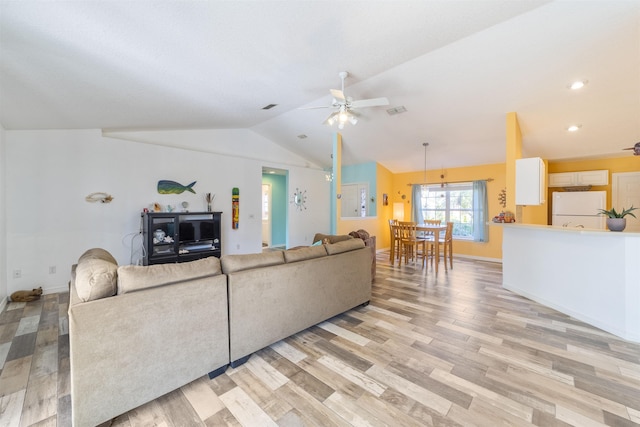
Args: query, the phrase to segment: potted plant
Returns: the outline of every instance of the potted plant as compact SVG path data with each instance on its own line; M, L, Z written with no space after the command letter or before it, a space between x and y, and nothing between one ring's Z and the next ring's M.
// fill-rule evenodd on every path
M628 215L632 216L636 218L635 214L632 213L632 211L638 209L632 206L628 209L625 210L624 207L621 212L617 212L614 207L610 210L601 209L600 213L605 215L608 217L606 222L607 226L610 231L623 231L626 226L626 220L625 216Z

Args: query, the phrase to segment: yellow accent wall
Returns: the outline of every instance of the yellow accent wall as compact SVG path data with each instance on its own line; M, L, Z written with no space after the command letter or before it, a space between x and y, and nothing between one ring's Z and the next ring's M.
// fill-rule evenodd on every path
M506 170L507 210L515 213L517 221L524 224L535 224L546 225L548 222L548 204L549 198L547 197L544 204L536 206L517 206L515 203L515 191L516 175L515 168L516 160L522 158L522 136L516 112L509 112L506 116L506 145L505 149L506 157ZM548 170L548 164L545 160L545 170Z
M445 169L446 181L471 181L492 178L494 181L487 182L488 204L489 215L492 217L500 213L503 209L498 200L499 193L506 185L506 171L505 164L494 164L469 167ZM502 259L502 228L498 226L489 226L489 241L484 243L461 240L454 240L453 249L454 255L465 255L479 258ZM394 202L404 201L405 209L405 218L409 219L411 215L411 183L424 183L424 171L397 174L393 175L393 198L389 200L390 205ZM442 170L428 170L426 175L427 183L433 183L441 182L440 175ZM400 198L404 193L405 199Z
M506 166L505 168L506 180L505 188L506 186L507 199L506 210L513 212L519 217L521 213L516 210L515 197L515 185L516 181L515 160L522 158L522 137L516 112L511 112L506 114L506 136L505 140Z

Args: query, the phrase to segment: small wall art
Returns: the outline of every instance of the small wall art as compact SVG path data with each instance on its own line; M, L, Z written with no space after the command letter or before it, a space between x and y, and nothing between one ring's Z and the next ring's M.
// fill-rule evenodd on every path
M296 189L296 190L292 196L292 198L291 203L294 204L297 209L301 211L304 209L307 209L305 204L307 198L306 194L306 190L302 191L297 188Z

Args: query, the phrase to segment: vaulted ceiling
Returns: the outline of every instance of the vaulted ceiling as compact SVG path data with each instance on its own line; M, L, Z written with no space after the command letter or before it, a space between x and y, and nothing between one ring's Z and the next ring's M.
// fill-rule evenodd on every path
M322 124L332 109L299 109L332 104L329 89L340 88L339 71L349 71L344 92L355 99L388 97L390 106L361 109L357 125L347 124L342 131L345 164L377 161L395 173L424 169L424 142L428 142L428 169L504 162L505 156L505 115L517 111L523 136L523 154L552 160L632 155L623 149L640 141L640 1L441 0L421 1L174 1L0 1L0 123L7 129L74 129L137 130L247 128L323 167L330 164L332 135L339 130ZM575 80L588 80L585 88L574 92L567 87ZM405 113L389 115L386 109L403 106ZM571 124L581 125L577 132L566 131Z

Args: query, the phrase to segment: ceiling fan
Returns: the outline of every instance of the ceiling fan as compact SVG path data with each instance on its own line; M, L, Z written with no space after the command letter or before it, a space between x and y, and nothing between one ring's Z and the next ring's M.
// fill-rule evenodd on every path
M332 104L328 106L309 107L304 109L329 108L334 108L337 110L332 112L323 123L330 126L337 123L339 129L343 129L345 123L349 122L353 125L357 124L359 114L353 110L361 108L390 105L388 99L384 97L360 100L356 100L344 94L344 83L349 72L343 71L338 74L342 81L341 90L331 88L330 92L333 98Z
M632 147L622 149L625 150L633 150L633 155L638 156L640 156L640 142L638 142Z

